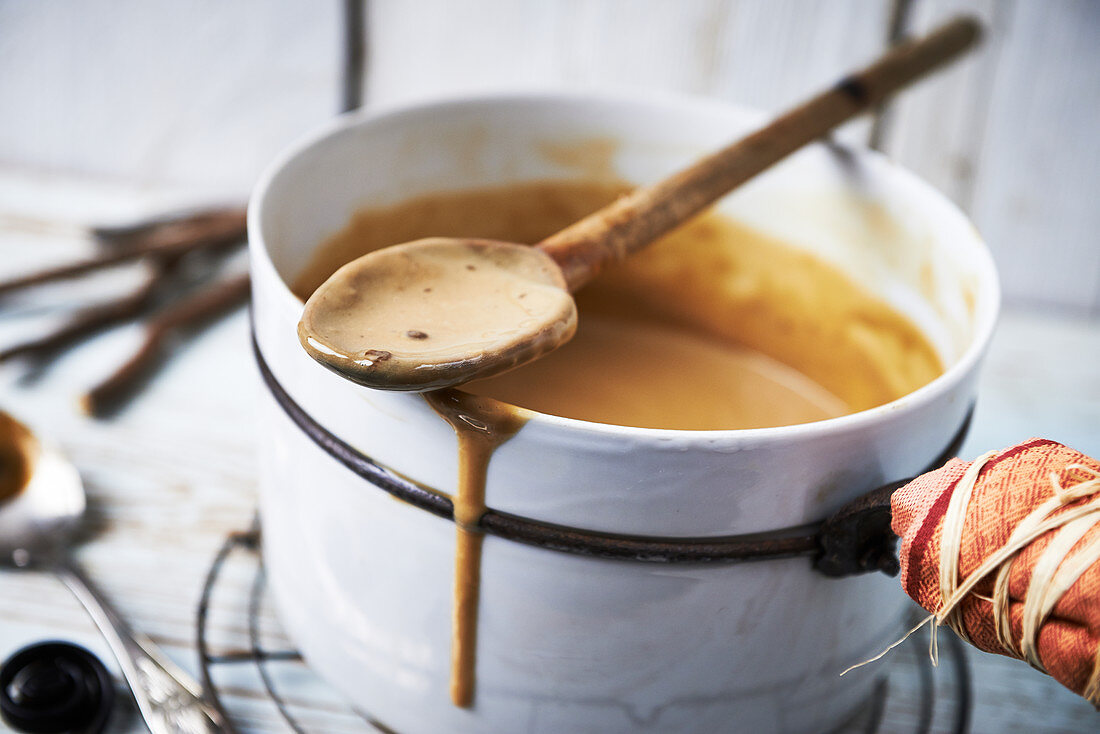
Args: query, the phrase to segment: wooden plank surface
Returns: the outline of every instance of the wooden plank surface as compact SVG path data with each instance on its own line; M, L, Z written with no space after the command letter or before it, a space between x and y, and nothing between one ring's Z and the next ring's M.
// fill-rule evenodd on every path
M201 0L187 2L0 2L0 94L8 111L0 121L0 275L89 251L73 224L125 220L146 211L227 196L243 199L260 169L290 140L335 110L339 70L338 0L310 4ZM986 366L976 420L964 456L1040 434L1100 455L1100 273L1098 185L1100 181L1100 3L1084 0L912 0L911 28L919 31L962 9L986 18L991 34L982 54L917 90L899 106L886 150L970 210L996 253L1010 303L1066 306L1079 315L1016 309L1003 319ZM892 0L473 0L373 0L366 93L372 105L503 89L612 87L702 94L774 110L880 50ZM155 382L143 400L108 424L77 416L73 400L139 337L126 327L82 347L31 385L18 365L0 366L0 408L12 410L68 451L86 479L94 537L80 555L126 616L161 643L178 663L194 671L193 616L206 567L228 531L248 526L255 502L252 408L258 384L247 350L247 323L240 313L203 335ZM975 704L973 732L1100 732L1100 720L1087 704L1023 664L974 652ZM70 594L49 577L0 572L0 656L44 637L74 638L110 662L110 654ZM18 318L0 318L0 344L57 321L65 305L135 283L140 272L134 269L88 286L52 288L20 304ZM281 664L279 677L293 692L294 710L313 731L366 731L333 692L295 664ZM251 669L219 667L217 674L238 722L246 732L286 731ZM246 639L243 604L251 578L247 564L236 561L220 591L212 636L230 647ZM885 731L911 731L918 707L902 698L888 708ZM262 621L278 646L277 621L268 611ZM142 731L131 712L114 730ZM860 140L868 126L860 122L842 134Z
M508 0L371 0L365 97L373 107L420 99L508 90L628 88L638 93L677 92L706 95L768 110L778 110L882 50L894 3L908 7L909 31L923 31L957 12L974 12L988 22L988 38L982 53L915 90L900 106L885 149L968 209L998 256L1009 302L1054 304L1085 313L1100 313L1100 208L1094 204L1100 176L1100 3L1090 0ZM264 165L289 141L328 118L336 110L341 71L340 0L311 3L272 3L261 0L117 2L106 0L0 3L0 96L9 112L0 119L0 165L27 171L54 170L156 184L199 184L207 191L243 197ZM870 126L862 120L847 126L840 136L863 141Z
M1009 21L1015 31L1008 34L993 84L986 131L979 154L982 163L974 195L973 214L999 261L1006 292L1017 302L1067 303L1097 313L1100 309L1100 206L1095 203L1100 169L1100 3L1083 0L1062 0L1052 3L1018 2Z
M908 22L910 32L920 32L932 27L943 18L959 12L969 13L981 18L987 30L986 36L978 50L941 75L934 83L921 85L897 100L892 111L891 124L884 147L887 153L936 186L964 209L968 209L972 203L980 161L978 155L985 129L992 88L991 81L998 67L1008 29L1008 23L1015 0L923 0L911 5Z
M884 45L889 3L879 0L781 0L734 3L717 0L613 0L518 3L507 0L477 0L457 4L446 0L421 0L415 4L380 0L371 3L370 48L366 95L370 105L386 106L406 101L506 89L523 90L559 88L683 92L713 96L764 109L778 109L834 81L848 68L871 59ZM852 124L841 136L859 140L866 136L867 121Z
M31 386L23 384L24 371L18 364L0 365L0 404L61 445L83 474L90 501L89 524L94 534L79 556L133 626L151 635L184 668L195 671L194 615L206 570L228 532L248 527L256 503L254 406L260 384L250 357L246 316L238 312L200 337L171 363L139 401L112 421L95 422L74 411L74 396L108 368L137 335L125 327L78 348ZM1002 322L986 366L972 435L961 455L969 456L1037 434L1059 439L1095 456L1100 453L1100 332L1097 322L1031 312L1009 312ZM1083 701L1020 662L972 652L975 688L974 733L1100 731L1100 717ZM87 645L117 670L105 645L73 598L53 578L0 570L0 657L43 638L66 638ZM0 206L0 250L19 253L20 263L0 265L0 276L88 250L87 240L44 227L22 209L13 212ZM330 689L297 663L279 663L276 673L295 710L312 731L368 731ZM249 733L286 731L250 666L218 666L215 676L240 727ZM236 558L228 567L213 606L211 639L216 647L240 647L247 640L246 605L252 570L247 558ZM78 221L102 202L104 188L63 183L47 186L27 181L38 216L53 208L56 221ZM21 316L0 318L0 344L8 343L57 308L56 291L27 298ZM917 717L913 675L897 677L884 731L912 731ZM134 210L165 199L166 194L115 186L113 211ZM292 644L278 634L278 620L267 610L261 620L267 644L277 649ZM142 731L133 716L119 721L114 731ZM0 177L0 191L13 182ZM1051 359L1049 355L1072 355L1073 359Z
M717 0L601 0L580 3L564 0L528 4L489 0L458 4L429 0L412 5L391 0L374 0L372 11L367 99L374 105L503 89L576 88L622 88L703 94L774 111L832 81L842 71L867 61L884 47L892 2L881 0L736 2ZM972 13L987 22L987 36L980 53L913 90L898 105L884 150L938 187L973 215L1000 261L1007 301L1060 305L1088 313L1100 313L1100 248L1096 247L1100 216L1094 193L1100 184L1100 70L1100 4L1084 0L910 0L906 31L922 33L956 13ZM841 138L864 141L870 125L860 120L845 127Z
M974 13L987 23L988 35L980 52L935 83L914 91L899 103L897 121L886 150L942 190L971 213L998 260L1006 298L1017 303L1058 304L1093 313L1100 311L1100 248L1096 247L1100 216L1093 193L1100 182L1100 137L1097 133L1100 110L1100 3L1076 0L920 0L914 3L911 29L921 32L955 11Z
M340 67L340 0L307 3L258 0L202 0L174 1L58 0L50 2L4 2L0 4L0 94L6 110L0 124L0 161L10 166L162 184L202 182L206 190L244 196L264 166L287 142L330 117L336 111Z

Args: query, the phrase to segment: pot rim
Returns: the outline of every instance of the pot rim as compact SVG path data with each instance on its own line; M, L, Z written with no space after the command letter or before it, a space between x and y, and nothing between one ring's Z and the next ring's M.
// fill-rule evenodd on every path
M958 384L975 369L989 345L998 318L1001 296L997 271L991 253L975 227L961 209L930 184L875 150L844 144L873 165L876 175L894 176L900 184L931 207L938 207L945 217L970 228L980 290L975 305L975 334L962 354L936 378L912 392L884 404L839 417L795 425L745 429L693 430L644 428L592 422L548 414L522 408L529 422L580 434L621 437L638 444L703 444L739 447L776 440L801 441L855 431L921 409ZM676 93L596 90L592 91L502 91L471 95L448 96L344 113L308 132L277 155L259 176L249 201L247 221L251 257L278 281L279 298L300 309L304 302L294 294L272 260L264 239L262 223L269 193L288 165L335 136L350 130L405 117L482 107L542 104L588 106L600 104L709 114L740 115L747 120L764 120L761 112L716 99Z

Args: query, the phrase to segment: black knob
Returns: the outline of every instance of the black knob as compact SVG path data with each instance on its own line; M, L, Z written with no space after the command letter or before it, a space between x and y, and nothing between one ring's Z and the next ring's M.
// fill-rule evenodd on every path
M83 734L97 734L103 730L113 706L115 692L111 676L98 658L84 648L64 642L45 642L23 648L7 659L0 667L0 717L16 730L38 734L58 734L62 732L79 732Z

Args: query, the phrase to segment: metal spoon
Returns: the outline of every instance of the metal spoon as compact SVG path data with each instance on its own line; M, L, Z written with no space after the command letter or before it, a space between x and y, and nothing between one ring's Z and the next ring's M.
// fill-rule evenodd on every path
M978 21L962 16L921 39L900 44L872 64L780 116L766 126L660 182L633 192L532 247L502 242L455 238L432 238L375 251L341 268L308 299L299 327L300 342L314 359L346 378L375 389L420 391L450 386L502 372L539 357L571 339L578 318L570 295L595 276L604 265L636 252L770 166L972 47L981 33Z
M0 566L52 572L72 591L96 623L117 658L144 719L153 734L228 732L232 730L219 711L202 700L200 686L169 660L150 639L130 629L99 592L72 556L69 548L87 506L81 479L73 466L56 448L38 441L29 429L0 411ZM14 476L27 478L19 487L3 481Z

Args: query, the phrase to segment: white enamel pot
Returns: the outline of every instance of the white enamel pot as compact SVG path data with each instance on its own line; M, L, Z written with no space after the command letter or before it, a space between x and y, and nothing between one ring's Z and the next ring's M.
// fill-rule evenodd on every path
M548 147L613 140L613 174L635 183L651 182L750 129L759 115L711 101L553 94L451 101L341 119L295 147L272 166L255 191L249 214L256 349L269 382L261 426L261 504L266 568L282 622L310 665L361 710L401 734L452 732L798 732L830 730L866 702L879 675L873 665L840 679L839 672L896 640L909 604L896 581L880 574L829 580L813 570L807 558L730 562L667 563L594 557L540 547L490 534L484 542L474 708L455 708L448 697L454 526L449 519L393 497L377 485L406 478L444 493L455 491L457 453L454 432L417 395L376 392L347 382L312 361L299 346L295 329L303 305L288 287L318 245L363 206L382 206L431 191L593 175L593 161L547 154ZM816 522L867 489L922 471L961 428L974 400L977 371L995 320L1000 295L990 255L965 217L939 193L875 153L817 145L806 149L721 202L720 210L831 262L910 317L927 334L948 367L940 378L895 402L840 418L786 428L695 432L618 427L536 414L491 460L486 497L491 509L542 523L630 536L693 538L758 533ZM340 460L369 455L384 477L373 483Z

